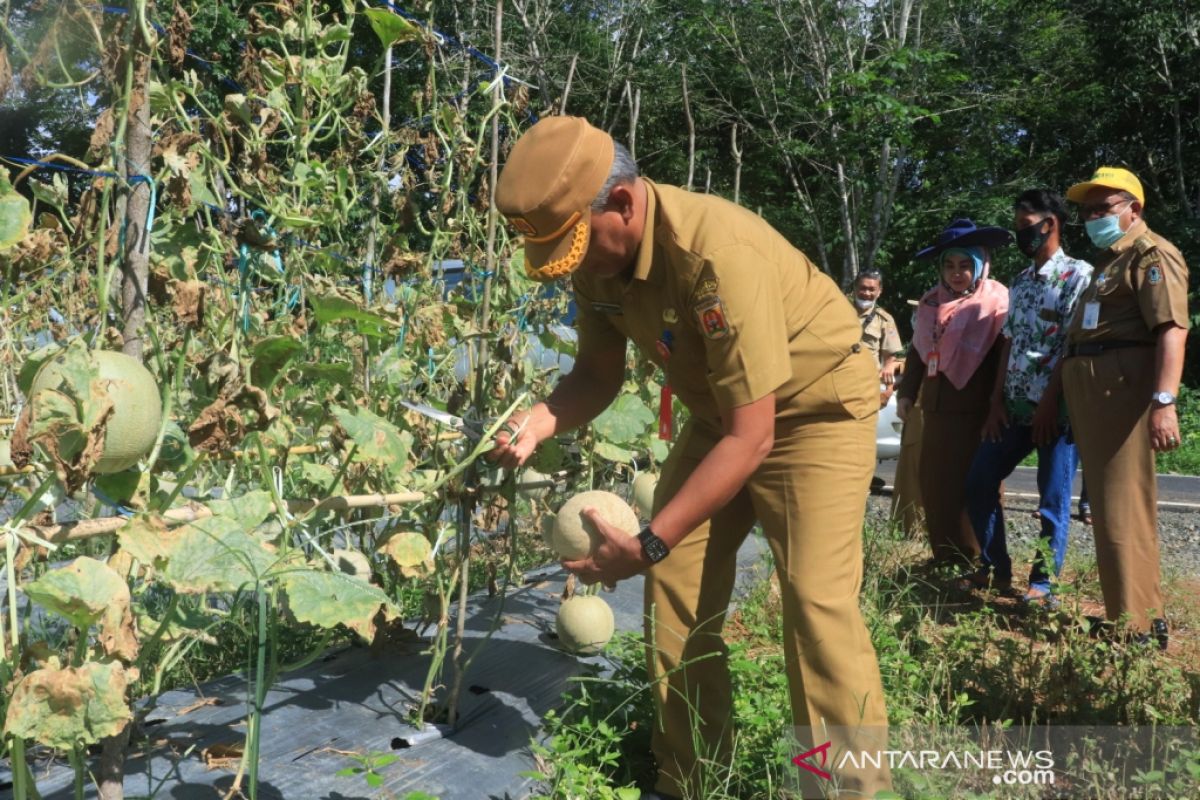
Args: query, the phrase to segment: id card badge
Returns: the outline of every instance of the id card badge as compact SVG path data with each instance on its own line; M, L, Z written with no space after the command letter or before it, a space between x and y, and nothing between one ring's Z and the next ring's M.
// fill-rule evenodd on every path
M927 376L932 378L938 376L939 366L939 356L937 352L931 352L927 361Z
M1082 330L1094 330L1098 327L1100 310L1100 303L1095 301L1085 303L1083 311L1082 326Z

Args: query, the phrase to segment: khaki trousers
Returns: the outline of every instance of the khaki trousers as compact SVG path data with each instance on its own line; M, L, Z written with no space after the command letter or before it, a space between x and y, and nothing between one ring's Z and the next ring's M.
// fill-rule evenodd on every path
M1114 621L1128 613L1132 630L1148 632L1151 617L1164 617L1160 578L1160 560L1157 530L1157 494L1155 460L1150 443L1148 422L1154 383L1155 361L1153 347L1115 349L1097 356L1076 356L1064 363L1063 382L1071 422L1087 482L1093 517L1097 563L1107 618Z
M834 771L832 762L842 748L857 750L885 748L887 718L876 656L858 607L862 572L862 527L867 493L874 466L875 372L868 354L856 354L805 392L804 416L778 422L774 449L737 496L708 522L690 533L665 560L648 571L645 586L647 661L655 687L657 719L652 746L659 766L658 791L687 797L704 797L706 764L728 764L732 737L732 699L726 647L720 635L735 579L737 550L757 519L761 523L772 550L781 587L785 661L799 753L832 740L826 770L836 774L825 782L788 763L779 767L811 782L802 787L804 796L834 796L839 785L846 796L872 795L891 785L888 771ZM693 420L686 425L663 470L655 498L659 508L672 496L719 438L719 432Z

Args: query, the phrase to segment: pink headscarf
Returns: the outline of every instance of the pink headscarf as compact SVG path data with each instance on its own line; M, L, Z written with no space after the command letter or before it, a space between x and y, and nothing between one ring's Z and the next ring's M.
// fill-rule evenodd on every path
M1002 329L1008 310L1008 289L1000 283L989 278L990 260L987 250L983 250L983 270L972 292L963 296L956 296L939 277L938 284L923 296L918 307L913 343L924 362L928 363L931 353L938 353L938 369L958 390L963 388L984 360Z

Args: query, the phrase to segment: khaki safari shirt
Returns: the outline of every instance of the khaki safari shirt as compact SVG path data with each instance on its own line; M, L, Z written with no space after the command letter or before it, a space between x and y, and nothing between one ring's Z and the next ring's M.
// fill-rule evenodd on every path
M881 366L884 358L889 355L894 356L903 349L894 318L876 303L868 310L862 313L854 303L854 299L851 295L850 300L852 307L857 312L862 331L861 343L874 355L877 366Z
M631 278L602 278L579 271L573 275L580 349L621 347L631 339L643 355L665 370L667 381L694 417L716 425L723 412L775 393L777 419L811 413L812 402L801 393L836 367L858 348L861 331L854 313L833 281L760 217L728 201L641 179L647 188L646 226ZM861 419L875 411L866 395L851 411Z
M1151 231L1144 221L1139 220L1123 237L1098 256L1092 282L1084 292L1071 323L1068 339L1071 344L1108 341L1156 342L1155 327L1171 321L1183 328L1189 328L1187 308L1188 269L1178 249L1167 240ZM1089 303L1099 303L1098 322L1092 330L1083 328Z

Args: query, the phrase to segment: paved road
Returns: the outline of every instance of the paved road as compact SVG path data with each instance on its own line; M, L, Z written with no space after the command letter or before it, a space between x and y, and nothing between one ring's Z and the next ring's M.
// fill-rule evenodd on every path
M1158 475L1159 502L1162 507L1186 510L1190 507L1200 511L1200 477L1172 475ZM1019 467L1005 484L1006 492L1037 494L1036 469L1031 467ZM879 462L875 472L876 476L883 479L888 487L894 485L896 460ZM1080 485L1080 478L1077 472L1073 494L1078 497Z

